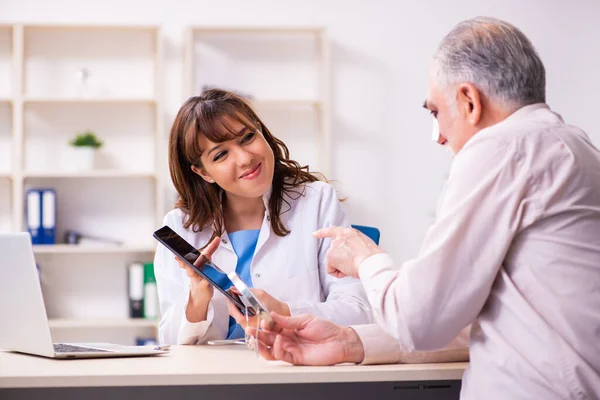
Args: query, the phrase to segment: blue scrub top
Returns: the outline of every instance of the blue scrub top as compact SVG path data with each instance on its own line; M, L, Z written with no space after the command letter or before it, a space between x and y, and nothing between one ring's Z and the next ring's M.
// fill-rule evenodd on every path
M250 267L252 262L260 231L261 230L242 230L235 232L229 233L229 238L233 248L238 258L238 262L236 268L236 272L248 287L253 287L252 283ZM231 316L229 319L229 329L227 338L230 339L244 338L244 330Z

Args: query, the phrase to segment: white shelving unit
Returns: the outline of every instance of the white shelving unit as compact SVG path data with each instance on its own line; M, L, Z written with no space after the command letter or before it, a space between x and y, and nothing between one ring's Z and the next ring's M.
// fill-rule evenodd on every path
M155 248L152 232L161 223L164 212L164 186L161 165L164 161L163 60L162 37L158 26L46 25L13 24L0 26L0 230L25 231L25 191L32 187L54 188L57 194L56 245L39 245L34 247L48 313L53 331L58 330L58 340L109 340L132 344L133 334L154 335L156 321L129 320L126 279L127 265L134 261L151 262ZM93 130L105 144L97 153L97 164L93 170L79 170L73 166L68 140L84 130ZM124 246L84 246L60 244L65 230L123 241ZM121 327L118 338L105 328Z
M320 27L267 27L263 26L247 27L223 26L204 27L196 26L187 29L185 41L183 93L189 96L200 94L204 87L216 87L235 91L251 99L252 104L271 132L286 143L290 150L291 157L303 165L308 164L312 171L319 171L329 177L331 140L330 119L330 52L327 31Z

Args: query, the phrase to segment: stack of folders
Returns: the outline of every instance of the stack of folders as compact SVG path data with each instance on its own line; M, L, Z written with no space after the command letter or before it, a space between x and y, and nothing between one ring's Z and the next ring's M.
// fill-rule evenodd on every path
M55 235L56 231L56 192L52 189L29 189L26 193L26 226L28 231L31 235L32 240L32 244L36 245L43 244L51 245L56 243Z
M158 295L153 263L149 263L133 262L128 269L128 286L129 308L129 314L130 318L136 318L157 319L159 315Z

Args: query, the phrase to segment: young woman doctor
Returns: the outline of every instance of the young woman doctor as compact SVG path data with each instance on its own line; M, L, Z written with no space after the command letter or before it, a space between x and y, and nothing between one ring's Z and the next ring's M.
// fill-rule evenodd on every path
M350 278L338 279L326 274L325 254L331 242L314 238L311 233L325 226L350 226L333 189L289 157L289 151L283 142L275 138L244 99L230 92L214 89L187 100L179 110L171 130L169 142L169 164L171 177L179 196L176 208L165 216L164 223L198 249L226 273L235 270L268 309L283 315L311 314L345 325L370 323L371 312L360 281ZM244 337L245 317L222 295L160 244L154 261L162 318L159 325L159 339L162 344L203 344L209 340Z

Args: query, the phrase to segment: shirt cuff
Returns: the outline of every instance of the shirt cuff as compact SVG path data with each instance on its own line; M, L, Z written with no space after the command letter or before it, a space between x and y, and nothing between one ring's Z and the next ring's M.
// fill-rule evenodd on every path
M361 364L393 364L398 362L401 352L401 348L398 342L392 337L386 333L377 325L373 324L369 325L350 326L358 335L363 345L364 353L364 358Z
M178 344L198 344L206 334L212 323L215 313L212 299L208 304L207 320L193 323L188 321L186 317L187 302L185 307L177 341Z

